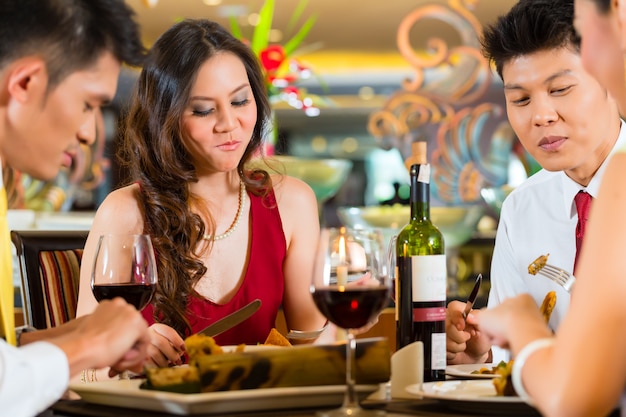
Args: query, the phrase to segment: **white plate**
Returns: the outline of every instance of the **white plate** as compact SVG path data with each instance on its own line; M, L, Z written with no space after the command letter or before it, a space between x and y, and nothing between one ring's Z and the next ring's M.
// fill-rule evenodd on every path
M170 413L180 415L192 415L196 414L221 415L228 413L254 411L341 406L345 389L344 385L302 387L272 388L193 394L181 394L140 389L139 386L144 380L134 380L115 380L81 384L71 384L70 389L79 394L85 402L96 404ZM364 385L356 387L360 397L364 397L378 389L378 385Z
M445 403L451 408L467 412L472 412L487 415L502 415L535 416L540 414L518 397L497 396L492 380L447 380L449 381L431 382L407 386L405 391L422 398L435 399Z
M446 375L448 375L456 378L471 379L492 379L498 375L496 374L477 374L471 373L482 368L492 368L497 365L493 363L484 363L482 364L474 364L452 365L448 365L446 368Z

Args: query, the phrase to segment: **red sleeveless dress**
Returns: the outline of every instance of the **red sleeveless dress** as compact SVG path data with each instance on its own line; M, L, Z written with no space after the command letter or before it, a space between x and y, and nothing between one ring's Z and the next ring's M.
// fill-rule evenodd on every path
M196 294L188 297L188 319L192 328L192 332L196 333L215 321L237 310L257 298L263 301L260 309L252 316L237 326L215 337L216 342L221 345L252 344L263 343L274 324L281 305L284 291L283 263L286 255L286 243L280 216L272 190L266 197L260 197L249 193L250 200L251 250L243 282L233 298L225 304L217 304ZM149 325L154 323L152 305L148 305L141 313Z

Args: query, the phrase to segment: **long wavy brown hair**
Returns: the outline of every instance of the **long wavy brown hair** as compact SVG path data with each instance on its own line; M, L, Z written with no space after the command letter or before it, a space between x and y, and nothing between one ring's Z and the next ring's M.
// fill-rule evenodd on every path
M259 152L270 124L271 110L266 93L262 71L255 54L249 48L216 23L203 19L181 21L162 34L150 51L137 83L124 124L122 140L118 156L122 165L128 168L131 182L139 183L141 190L139 198L144 220L144 232L151 235L157 258L159 284L153 301L155 320L171 326L184 336L192 331L186 316L188 298L193 292L193 287L205 274L207 269L196 253L204 232L212 234L215 223L206 208L201 207L198 197L190 192L189 185L198 180L192 160L183 143L182 117L189 100L191 90L201 65L218 53L226 51L237 55L244 64L257 106L257 119L250 142L238 166L238 171L248 190L261 195L272 186L267 171L258 170L244 176L244 167L254 154ZM207 229L198 212L209 217Z

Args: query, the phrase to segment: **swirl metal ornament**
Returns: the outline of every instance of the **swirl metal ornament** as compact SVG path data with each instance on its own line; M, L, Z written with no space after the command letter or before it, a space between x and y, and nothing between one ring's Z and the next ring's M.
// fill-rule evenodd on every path
M469 9L475 7L479 0L449 0L447 5L435 4L425 4L407 15L400 24L397 33L397 44L400 52L412 68L415 78L404 80L400 89L389 97L382 109L371 114L368 123L368 129L383 149L398 148L405 159L409 157L412 143L436 138L436 146L432 146L433 183L431 189L435 197L447 204L463 204L481 201L480 188L488 186L498 186L506 183L509 158L514 138L500 103L489 103L483 98L494 82L493 71L481 52L479 38L482 31L480 23ZM427 50L415 50L411 44L410 35L412 27L426 19L441 21L455 29L461 39L462 45L451 48L440 38L427 39Z
M499 123L490 137L487 150L481 144L481 139L485 129L485 124L492 119L497 119L503 115L502 108L491 103L483 103L473 108L467 107L459 110L449 122L441 125L437 132L437 145L431 156L433 168L433 182L431 190L443 201L448 203L459 204L482 201L480 190L485 187L498 186L502 185L507 176L508 165L513 135L510 125L505 120Z

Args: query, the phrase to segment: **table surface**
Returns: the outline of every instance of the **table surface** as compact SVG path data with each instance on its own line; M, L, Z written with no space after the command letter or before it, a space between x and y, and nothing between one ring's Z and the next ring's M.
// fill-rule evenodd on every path
M412 416L431 417L486 417L490 416L541 417L537 411L524 404L509 410L504 414L495 411L487 415L484 410L480 412L471 409L464 409L462 405L451 408L444 403L432 399L414 400L372 401L367 400L362 403L365 408L385 409L387 417L408 417ZM37 417L170 417L175 415L171 414L89 404L80 400L61 400ZM267 411L252 413L244 413L228 414L229 417L316 417L315 410L309 409L296 410ZM620 410L617 409L607 417L621 417ZM193 414L197 417L208 416L216 416L213 414Z
M419 416L428 417L485 417L484 413L477 414L449 408L445 405L433 400L398 400L389 402L364 402L364 407L382 409L387 410L387 417ZM89 404L79 400L72 401L66 400L62 400L38 417L76 417L80 416L89 417L158 417L173 416L170 414ZM254 413L245 413L227 414L232 417L284 417L288 416L301 417L314 417L316 410L306 409L300 410L266 411ZM537 412L524 405L513 415L523 417L535 417L540 416Z

